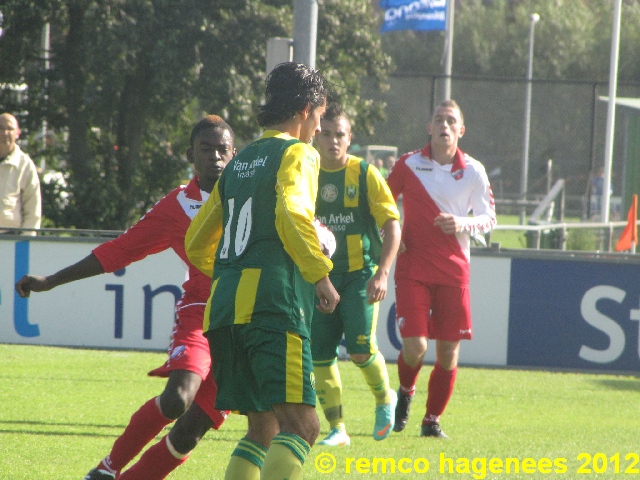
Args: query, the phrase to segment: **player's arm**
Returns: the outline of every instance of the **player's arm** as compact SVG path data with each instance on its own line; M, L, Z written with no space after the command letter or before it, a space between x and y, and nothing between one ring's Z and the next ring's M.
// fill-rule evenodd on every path
M317 180L319 160L317 152L307 144L297 143L288 148L284 153L279 170L277 174L276 229L283 243L285 249L299 268L305 280L314 284L327 275L334 265L322 252L313 223L317 190Z
M397 201L399 197L402 193L404 188L404 175L406 168L405 164L400 162L406 156L402 156L398 161L394 167L391 171L386 181L392 194L393 198ZM406 247L401 237L399 244L398 253L402 253L406 251Z
M401 231L399 221L400 215L390 190L388 186L377 169L369 168L367 174L367 186L369 207L378 227L382 230L383 240L380 261L376 272L367 285L367 293L370 303L383 300L386 296L388 288L388 276L400 245L401 237Z
M456 221L461 225L457 231L467 232L471 237L490 232L496 224L495 202L485 170L482 167L477 173L473 188L470 194L470 208L472 212L472 216L466 217L456 217Z
M37 292L48 291L60 285L90 277L104 273L104 269L96 256L92 253L80 261L53 274L48 276L25 275L16 283L15 288L18 294L24 298L29 297L31 292Z
M151 209L134 225L116 238L97 246L92 253L79 262L49 276L43 276L26 275L15 284L16 291L23 297L28 297L31 292L47 291L60 285L104 273L109 273L120 269L151 254L166 250L170 245L170 225L171 219L167 213L167 203L166 196Z
M190 262L204 274L211 277L213 273L213 264L218 243L222 235L223 212L219 188L220 182L217 182L209 198L202 206L190 224L185 236L185 251Z

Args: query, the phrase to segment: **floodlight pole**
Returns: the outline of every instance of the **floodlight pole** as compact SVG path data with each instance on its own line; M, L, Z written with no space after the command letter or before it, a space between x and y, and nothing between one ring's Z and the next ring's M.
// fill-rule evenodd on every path
M317 27L318 13L318 0L294 0L294 7L293 44L293 61L307 65L308 67L315 68L316 58Z
M539 14L533 12L530 16L528 66L527 70L525 104L524 127L524 133L522 157L520 189L520 196L521 200L526 201L528 186L529 143L530 137L530 125L531 109L532 87L533 53L535 24L540 20ZM521 207L520 224L524 224L526 213L526 203Z
M621 0L616 0L614 4L613 23L611 46L609 89L605 146L604 173L604 178L601 196L601 221L605 223L609 222L610 210L611 179L614 136L615 118L617 87L617 80L620 34L621 12Z
M446 15L446 30L444 56L444 76L445 74L442 90L442 96L441 101L448 100L451 98L451 85L453 45L454 22L455 8L455 0L447 0Z

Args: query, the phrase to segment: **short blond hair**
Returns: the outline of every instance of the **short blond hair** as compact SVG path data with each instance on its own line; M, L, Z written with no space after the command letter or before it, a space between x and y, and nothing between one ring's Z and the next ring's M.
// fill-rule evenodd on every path
M464 116L460 107L455 100L451 99L447 99L439 103L434 110L432 115L432 119L435 114L435 112L439 107L457 109L460 113L460 118L463 125L464 125Z

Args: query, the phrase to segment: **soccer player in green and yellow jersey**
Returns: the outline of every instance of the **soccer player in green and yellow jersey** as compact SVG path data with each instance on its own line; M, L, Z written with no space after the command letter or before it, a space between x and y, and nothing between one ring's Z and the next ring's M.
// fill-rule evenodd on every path
M217 408L222 405L248 415L250 429L234 450L225 475L226 479L301 479L302 465L319 432L319 423L315 410L315 385L310 349L309 330L314 308L314 290L320 301L318 310L329 313L335 309L340 297L327 277L333 263L322 253L313 223L319 166L319 154L309 144L319 127L326 105L324 79L316 70L291 62L278 65L267 78L266 101L258 115L258 123L266 129L261 138L250 144L234 158L190 226L185 241L188 258L203 272L213 273L211 295L205 311L204 330L210 344L215 378L218 385Z
M315 135L315 145L321 156L321 169L319 179L319 192L316 203L316 216L335 234L336 250L332 257L334 267L329 277L340 295L340 303L335 311L330 313L315 312L312 324L312 352L318 400L331 427L329 435L318 444L333 446L350 444L350 439L346 432L342 408L342 387L337 364L338 345L344 333L347 351L353 363L359 367L375 398L376 407L373 439L384 440L393 429L396 394L390 387L385 361L377 346L376 329L379 301L386 297L388 275L400 243L399 213L391 192L377 168L356 157L346 154L351 140L351 125L348 117L337 104L330 104L321 122L321 131ZM381 228L384 234L384 241L379 233Z

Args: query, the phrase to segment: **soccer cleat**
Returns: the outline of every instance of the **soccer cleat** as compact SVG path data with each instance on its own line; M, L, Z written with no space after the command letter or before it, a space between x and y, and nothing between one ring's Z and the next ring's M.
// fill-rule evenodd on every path
M393 430L396 432L401 432L406 426L408 422L409 413L413 395L408 395L404 393L399 388L397 395L398 399L397 404L395 410L395 424Z
M432 423L428 424L422 425L421 430L421 437L432 437L444 439L450 439L441 429L439 423Z
M331 430L327 437L318 443L318 445L333 446L350 446L350 438L346 431L340 428L336 427Z
M90 471L86 475L83 480L115 480L115 475L100 469L95 468Z
M376 406L375 417L375 422L373 434L374 439L378 441L382 440L388 437L391 432L394 428L395 420L395 416L394 414L398 398L396 392L392 390L389 392L390 400L389 404Z

